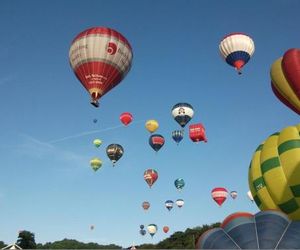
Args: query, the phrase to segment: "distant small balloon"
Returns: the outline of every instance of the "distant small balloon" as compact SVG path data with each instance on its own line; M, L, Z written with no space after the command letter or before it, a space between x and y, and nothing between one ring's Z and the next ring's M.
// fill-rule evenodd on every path
M97 119L93 119L93 122L96 123L97 123L98 120Z
M99 147L101 146L102 142L100 139L95 139L93 142L94 146L98 148Z
M93 170L96 171L102 166L102 162L101 159L100 159L96 157L94 158L91 160L90 159L90 164Z

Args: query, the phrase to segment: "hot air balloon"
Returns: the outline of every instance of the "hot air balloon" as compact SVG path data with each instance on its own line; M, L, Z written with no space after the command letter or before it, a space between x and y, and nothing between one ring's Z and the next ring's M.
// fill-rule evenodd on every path
M144 201L142 204L142 206L145 211L149 209L150 207L150 203L148 201Z
M251 192L250 189L247 193L247 195L251 202L255 201L254 200Z
M145 180L151 189L152 186L158 178L158 174L156 170L152 169L147 169L144 173L144 180Z
M225 188L221 187L216 187L218 188L214 188L211 192L212 197L216 203L220 206L221 206L226 199L228 195L228 191Z
M176 203L176 204L179 208L183 207L184 203L184 200L182 199L177 199L175 203Z
M230 215L226 218L224 220L220 227L211 229L203 233L198 239L196 245L196 249L300 249L300 221L290 221L288 217L282 212L269 210L257 213L255 215L245 212L238 212Z
M124 150L122 146L118 144L111 144L107 146L106 151L108 158L112 161L113 165L114 166L117 161L121 158L124 152Z
M146 233L146 230L142 229L141 228L140 233L143 237Z
M174 202L171 200L167 200L165 203L165 207L170 211L173 207Z
M165 140L163 136L159 134L154 134L150 136L149 141L149 145L157 152L161 149L165 142Z
M130 70L133 56L131 47L125 37L118 32L112 29L104 27L94 27L85 30L76 36L71 45L69 52L69 58L70 64L76 76L89 93L92 99L91 103L97 108L99 105L98 100L109 91L121 82L121 81Z
M94 225L91 225L90 228L90 230L94 230Z
M193 124L189 126L189 136L192 141L197 143L201 141L207 142L207 139L205 134L205 130L204 126L200 123L196 124Z
M148 120L145 125L146 129L151 133L155 132L158 128L159 126L158 122L155 120Z
M120 121L126 126L130 124L132 122L133 118L132 114L128 112L125 112L121 114L120 117Z
M194 114L194 112L193 108L190 104L186 103L178 103L172 107L172 115L176 122L183 128L184 128L187 123L191 120Z
M151 236L152 238L154 236L157 231L157 225L153 224L149 224L147 227L148 232Z
M168 226L164 226L163 229L163 230L164 233L168 233L169 229L169 227Z
M93 123L97 123L98 120L97 119L93 119Z
M241 33L232 33L225 36L220 43L219 48L221 55L226 62L233 67L238 71L238 74L241 74L241 70L243 66L247 63L253 54L255 49L254 43L252 39L248 35Z
M185 183L184 179L180 178L179 178L175 180L174 183L175 186L180 192L185 185Z
M253 155L248 174L249 187L257 206L262 210L275 209L280 210L287 214L291 220L300 220L300 177L299 179L300 173L300 134L300 123L299 125L286 127L279 132L273 134L266 139L256 150Z
M178 146L179 142L183 139L183 130L176 130L172 132L172 136L173 140L177 143Z
M102 142L100 139L95 139L93 142L94 146L98 148L99 147L101 146Z
M271 80L271 85L273 92L278 99L284 104L288 107L295 112L300 115L300 62L300 49L288 49L282 57L278 59L272 64L270 72Z
M232 191L231 190L230 195L232 199L236 199L238 194L237 193L236 191Z
M144 225L140 225L140 229L144 229Z
M93 170L96 171L102 166L102 161L98 158L97 157L93 158L91 161L90 159L90 164Z

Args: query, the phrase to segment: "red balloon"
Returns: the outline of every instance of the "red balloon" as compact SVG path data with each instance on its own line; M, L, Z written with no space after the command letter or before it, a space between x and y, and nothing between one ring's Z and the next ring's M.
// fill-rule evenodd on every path
M132 122L133 118L132 114L128 112L125 112L121 114L120 117L121 122L126 126Z
M97 107L99 106L98 100L109 91L121 82L131 68L132 57L133 57L131 46L124 36L112 29L104 27L93 27L95 28L90 28L82 32L76 36L71 45L69 52L69 58L70 64L76 76L89 93L92 99L91 104Z
M146 201L145 200L142 204L142 206L144 210L148 210L150 206L150 203Z
M216 203L220 206L222 205L227 198L228 194L228 192L225 188L221 187L216 187L218 188L214 188L211 192L212 197Z
M169 229L169 227L168 226L164 226L163 229L164 233L168 233Z
M207 139L205 134L205 130L204 126L200 123L196 124L193 124L189 126L189 135L190 139L194 142L197 142L202 141L207 142Z
M144 180L145 180L151 189L152 186L158 178L158 174L156 170L152 169L147 169L144 173Z

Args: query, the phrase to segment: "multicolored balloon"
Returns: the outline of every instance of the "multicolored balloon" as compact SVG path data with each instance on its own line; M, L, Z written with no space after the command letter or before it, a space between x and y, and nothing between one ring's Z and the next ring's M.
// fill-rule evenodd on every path
M168 233L169 229L169 227L168 226L164 226L163 229L163 230L164 233Z
M128 112L125 112L121 114L120 117L120 121L126 126L130 124L132 122L133 118L132 114Z
M222 206L222 205L227 198L228 194L228 190L227 192L226 188L221 187L217 187L215 188L211 191L211 195L215 202L220 206Z
M289 49L284 53L283 57L279 58L272 64L270 72L271 80L271 85L273 92L278 99L284 104L288 107L295 112L300 115L300 49Z
M240 212L234 213L226 217L220 227L211 229L203 233L198 239L196 245L196 249L300 249L300 225L299 221L292 221L283 213L279 211L267 210L268 211L259 212L254 215L246 212Z
M111 144L107 146L106 151L108 158L112 161L113 165L114 166L117 161L123 156L124 152L124 150L122 146L118 144Z
M270 136L262 143L258 147L254 153L251 161L248 174L249 186L255 202L259 209L264 210L273 209L280 210L288 215L291 220L300 220L300 159L300 123L299 125L286 127L279 132L275 133Z
M102 161L98 158L96 157L90 160L90 164L92 168L95 172L102 166Z
M155 120L148 120L145 124L146 129L151 133L155 132L158 128L159 126L158 122Z
M231 190L230 195L232 199L236 199L238 195L237 191L232 191Z
M142 206L145 211L149 209L150 207L150 203L148 201L144 201L142 204Z
M154 150L157 152L161 149L165 142L165 140L163 136L159 134L154 134L150 136L149 140L149 144L153 149Z
M172 107L172 115L176 122L183 128L184 128L187 123L191 120L194 114L194 111L193 106L187 103L178 103Z
M175 203L176 203L176 204L179 208L183 207L184 203L184 200L182 199L177 199Z
M247 35L243 33L232 33L227 35L222 39L220 43L219 48L221 55L226 62L231 66L235 68L238 72L238 74L241 74L241 70L244 65L249 61L253 54L255 50L255 46L253 41L252 38Z
M167 200L165 203L165 207L170 211L173 207L174 202L171 200Z
M204 126L200 123L196 124L191 124L189 127L189 136L192 141L197 143L201 141L207 142L207 139L205 134L205 130Z
M173 140L177 143L177 146L183 138L184 133L183 130L176 130L172 132L172 136Z
M154 183L155 183L158 178L158 174L156 170L152 169L147 169L144 173L144 180L146 181L150 188L151 188Z
M92 99L91 103L97 108L99 105L98 100L109 91L119 84L129 71L131 67L133 55L131 47L126 38L118 32L112 29L104 27L95 27L85 30L76 36L71 45L69 52L69 62L76 76L89 93Z
M151 236L152 238L154 236L157 231L157 225L155 224L149 224L147 227L148 232Z
M185 183L184 179L180 178L179 178L175 180L174 183L175 187L180 191L182 190L185 185Z
M100 139L95 139L93 142L94 146L98 148L101 146L102 142Z

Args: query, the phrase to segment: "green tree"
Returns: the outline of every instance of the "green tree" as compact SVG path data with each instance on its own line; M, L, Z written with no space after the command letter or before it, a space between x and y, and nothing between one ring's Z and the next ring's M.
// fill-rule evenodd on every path
M23 230L24 231L20 231L18 236L17 245L24 249L36 249L36 246L35 237L34 233L33 233L29 231Z
M0 249L5 247L7 245L2 241L0 241Z

